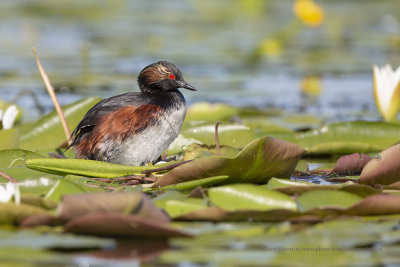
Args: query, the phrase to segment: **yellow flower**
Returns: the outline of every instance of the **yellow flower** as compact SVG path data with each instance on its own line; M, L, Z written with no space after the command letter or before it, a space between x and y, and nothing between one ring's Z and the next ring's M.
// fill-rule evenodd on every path
M270 56L277 56L281 54L283 49L282 47L282 43L277 39L265 39L261 42L260 47L260 51L263 55Z
M373 69L374 95L376 104L378 109L385 121L391 121L395 119L400 107L400 67L398 67L395 72L389 64L385 66L380 68L374 64Z
M324 18L324 12L322 8L311 0L296 0L296 1L293 7L294 11L296 15L302 22L308 26L312 26L314 27L318 26L323 22Z
M321 94L322 88L322 84L321 77L317 75L308 75L302 79L300 86L302 93L303 93L310 96L317 96Z

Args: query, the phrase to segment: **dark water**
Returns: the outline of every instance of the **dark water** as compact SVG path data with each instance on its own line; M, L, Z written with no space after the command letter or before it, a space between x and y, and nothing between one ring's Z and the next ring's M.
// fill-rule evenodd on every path
M34 45L63 105L86 96L97 96L106 97L132 90L137 90L136 77L139 71L148 64L161 59L167 59L177 64L182 70L187 81L200 89L197 93L183 92L189 103L201 101L224 102L239 106L277 107L294 112L300 111L341 120L352 118L378 119L372 92L372 64L400 65L400 6L398 1L316 1L325 11L325 22L318 28L307 27L297 20L292 11L292 1L188 1L180 0L164 1L160 0L142 1L127 0L109 1L24 1L2 0L0 6L0 99L10 101L23 92L29 91L34 93L46 112L52 109L52 105L40 79L30 47ZM307 74L321 77L322 91L303 109L299 83ZM31 119L40 115L30 95L18 97L17 103L25 109L25 118Z

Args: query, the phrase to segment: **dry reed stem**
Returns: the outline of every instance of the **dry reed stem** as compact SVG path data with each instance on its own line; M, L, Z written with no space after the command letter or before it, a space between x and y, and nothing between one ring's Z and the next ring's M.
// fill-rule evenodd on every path
M9 181L14 183L18 183L19 181L5 173L6 172L0 171L0 177L1 177Z
M56 96L54 89L51 84L47 75L40 61L36 51L35 47L32 47L33 54L34 54L39 71L44 82L47 90L52 100L63 127L66 138L67 141L70 146L71 142L70 138L71 134L64 115L61 107Z

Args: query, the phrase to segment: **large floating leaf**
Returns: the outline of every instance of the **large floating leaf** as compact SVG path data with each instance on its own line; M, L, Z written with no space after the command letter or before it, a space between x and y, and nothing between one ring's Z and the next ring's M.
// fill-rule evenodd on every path
M84 215L99 213L109 213L132 214L139 215L139 216L162 222L168 222L169 218L156 206L152 202L146 195L140 192L121 192L117 193L98 193L74 195L65 195L62 200L58 209L58 217L63 221L69 221Z
M112 178L135 174L141 174L142 171L167 166L172 164L176 164L176 162L170 162L153 166L130 166L110 163L106 162L81 159L65 159L43 158L27 160L26 165L27 167L38 171L63 175L67 175L69 174L93 177Z
M155 183L154 187L164 186L213 176L227 175L230 177L224 182L229 183L265 183L272 177L276 177L289 178L297 164L298 160L305 151L297 145L272 137L265 137L254 141L248 145L233 159L216 156L206 157L197 159L176 168L166 174Z
M371 157L363 153L352 153L354 154L347 155L340 157L337 161L337 165L333 168L332 172L336 173L337 174L344 174L348 175L357 174L361 173L361 172L366 164L371 160Z
M201 179L192 181L184 182L167 186L161 188L161 189L166 190L187 190L192 189L198 187L196 186L206 187L219 183L220 183L228 179L229 177L225 175L226 176L218 176L206 178Z
M188 108L186 118L188 120L207 121L216 121L221 120L228 119L239 112L239 109L225 104L219 103L212 104L205 102L199 102L192 105Z
M279 222L288 219L293 216L297 215L298 213L288 209L276 209L264 211L256 210L244 210L228 211L219 207L207 207L209 208L198 209L174 218L174 220L202 221L216 221L214 222L223 221L247 221L261 222L265 221L272 222Z
M237 124L223 124L218 126L219 140L220 144L228 146L241 148L245 146L250 142L257 138L257 136L248 126ZM180 133L186 137L189 137L198 140L204 144L209 145L215 145L215 124L208 124L206 125L194 126L184 130Z
M184 200L169 200L165 201L164 205L164 209L168 214L171 218L177 217L184 214L197 210L206 208L206 206L203 199L193 198L188 198Z
M4 172L12 177L16 178L18 181L22 181L31 180L37 178L43 178L41 177L48 178L57 178L61 177L56 175L45 173L24 167L15 167L17 168L12 168L0 169ZM0 181L6 180L4 178L0 177Z
M380 151L394 144L400 140L400 125L382 122L353 121L355 122L344 122L336 123L320 128L320 129L300 134L297 138L297 143L304 148L311 154L348 154L358 152L371 152Z
M15 266L19 267L40 266L61 266L69 263L72 265L74 264L71 259L70 256L57 252L35 248L13 247L5 247L0 250L0 261L3 266Z
M162 222L155 220L138 216L116 213L95 213L91 214L83 215L69 222L65 226L65 231L77 234L86 234L104 236L126 237L130 237L134 236L163 238L168 237L189 237L193 236L189 234L174 228L166 222Z
M11 128L11 129L4 130L0 130L0 149L10 149L17 148L19 144L19 130L15 128Z
M338 184L316 184L308 182L298 181L294 181L286 179L271 178L267 185L267 189L272 189L290 195L300 195L306 192L318 190L339 190L349 192L355 194L359 196L364 197L368 196L372 194L376 194L381 192L381 190L375 188L367 185L355 183L346 184L348 183Z
M65 135L57 113L54 111L38 120L27 132L21 134L20 141L20 148L27 149L49 149L57 147L65 141ZM98 102L101 98L87 98L68 105L63 108L64 114L66 118L69 128L72 129L76 126L90 108Z
M272 178L268 181L267 188L271 190L274 189L276 189L290 187L310 186L315 185L309 182L303 181L295 181L287 179Z
M213 156L217 155L216 146L202 145L195 143L185 147L184 152L183 160L191 160L197 158L208 156ZM237 148L226 146L220 146L220 155L225 157L232 158L236 156L240 150L241 149Z
M42 214L46 214L49 213L45 210L41 208L35 206L23 204L18 205L14 203L1 203L0 201L0 225L3 224L14 224L19 223L26 218L33 215Z
M229 211L242 210L263 210L286 209L294 211L297 209L296 204L289 196L275 191L266 189L265 187L248 184L237 184L233 185L222 186L209 189L208 193L210 201L215 205Z
M360 176L359 181L361 183L373 185L378 184L388 185L400 181L400 143L387 149L383 151L379 154L379 158L373 159L366 164Z
M376 194L367 197L360 201L356 203L345 211L346 214L365 215L374 215L395 214L400 213L400 196L392 195L380 194Z
M297 198L297 201L300 211L304 211L317 208L317 209L332 208L339 208L343 209L347 208L360 201L362 198L354 194L347 192L342 191L324 190L317 190L313 191L307 192Z
M60 200L63 195L72 194L79 194L87 192L83 189L83 188L76 184L66 179L61 179L57 181L57 182L50 190L45 197L47 199L52 200L56 202L60 201Z

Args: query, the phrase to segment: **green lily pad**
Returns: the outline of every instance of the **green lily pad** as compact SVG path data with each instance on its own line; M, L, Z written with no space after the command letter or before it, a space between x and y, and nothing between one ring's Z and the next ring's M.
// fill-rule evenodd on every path
M299 159L304 152L304 150L296 145L282 140L271 137L265 137L254 141L248 145L233 159L217 156L205 157L193 160L174 169L163 176L155 183L153 187L161 187L173 184L215 176L226 175L230 176L224 183L265 183L272 177L289 178L291 175Z
M0 148L1 150L6 149L10 149L17 148L19 144L19 130L15 128L11 128L11 129L4 130L0 130Z
M197 158L217 155L216 146L202 145L195 143L186 147L184 151L184 155L183 160L191 160ZM238 153L240 149L232 147L226 146L220 146L220 155L226 157L230 158L234 158Z
M297 136L297 143L301 146L306 149L309 154L347 154L359 152L365 152L363 153L380 151L394 144L400 140L400 125L390 123L382 122L355 121L353 122L343 122L331 124L323 127L317 130L302 133Z
M20 167L25 165L25 161L29 159L38 158L43 158L43 156L35 152L33 152L28 150L16 149L8 149L4 150L0 150L0 168Z
M144 171L163 167L177 163L175 162L170 162L152 166L130 166L110 163L106 162L81 159L67 159L45 158L39 158L37 159L33 159L26 161L26 167L43 172L64 175L68 175L68 174L85 176L92 177L112 178L135 174L140 174Z
M173 155L183 151L184 150L189 146L193 144L201 144L201 142L193 138L188 138L184 136L181 134L179 134L177 138L171 143L168 149L168 153L169 155Z
M316 190L314 191L307 192L301 195L297 199L298 207L301 212L312 209L336 208L341 209L345 209L350 207L361 200L362 198L354 194L347 192L342 191L324 190Z
M271 190L280 188L296 186L308 186L313 185L312 183L304 181L295 181L287 179L284 179L272 178L268 181L267 186L267 188Z
M164 209L168 214L171 218L173 218L187 213L207 207L203 199L193 198L187 198L189 199L181 200L170 200L166 201Z
M58 202L60 201L62 196L68 194L75 194L86 193L86 191L81 187L75 183L70 181L66 179L59 179L56 184L52 187L46 195L45 198L46 199L52 200Z
M35 206L24 204L17 204L9 202L8 203L4 203L0 202L0 225L3 224L17 224L19 223L26 218L33 215L42 214L49 214L47 213L49 212L44 209Z
M175 200L178 201L187 199L187 195L179 191L170 190L152 199L153 203L158 207L164 209L165 209L167 205L166 203L171 200Z
M44 149L49 149L58 147L61 144L66 141L65 134L57 114L56 111L54 111L38 120L27 132L21 133L20 140L20 148L29 150ZM89 109L98 102L100 101L100 98L88 98L81 100L63 107L64 114L66 118L69 128L72 129L77 125Z
M190 106L187 111L186 120L191 121L191 120L204 121L215 121L228 119L239 112L239 109L225 104L219 103L213 103L213 104L206 102L199 102Z
M44 195L58 182L60 178L50 177L46 177L46 173L40 177L33 178L29 178L21 181L18 184L19 189L23 196L24 195Z
M289 196L278 192L266 189L265 187L248 184L237 184L233 185L222 186L209 189L208 193L210 201L215 205L229 211L244 210L260 210L265 211L277 209L286 209L294 211L297 209L296 204Z
M205 178L201 179L192 181L184 182L167 186L161 188L159 189L166 190L189 190L195 188L199 186L203 187L207 187L216 184L221 183L229 178L228 176L217 176L213 177Z
M31 169L24 167L18 167L14 168L11 168L1 169L2 171L21 182L22 181L45 177L46 178L59 178L60 176L55 175L41 172ZM6 181L4 178L0 177L0 181Z
M281 179L273 178L268 182L267 187L268 189L272 189L289 195L300 195L306 192L318 190L339 190L348 192L352 193L361 197L365 197L370 195L375 194L381 193L381 190L373 187L361 184L355 183L345 184L347 183L339 184L315 184L307 182L299 181L293 181L286 179Z
M221 124L218 128L219 141L220 145L242 148L252 141L256 139L257 135L247 126L238 124ZM200 141L202 143L208 145L215 145L215 124L207 124L205 125L195 126L182 130L182 134L186 137L193 138Z
M66 255L61 253L37 248L17 247L3 247L0 251L0 262L5 266L27 267L38 266L38 265L57 266L64 265L70 263L72 266L73 262L69 255Z

